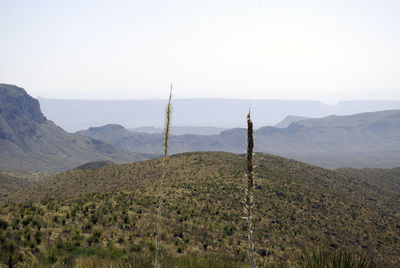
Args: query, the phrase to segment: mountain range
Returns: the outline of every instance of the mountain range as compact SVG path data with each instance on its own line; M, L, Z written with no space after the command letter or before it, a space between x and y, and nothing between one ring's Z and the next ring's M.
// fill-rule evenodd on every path
M183 135L187 134L202 135L215 135L219 134L225 130L227 130L226 128L210 127L201 127L181 126L172 126L170 129L170 134L173 135ZM149 134L163 133L164 129L160 127L136 127L138 128L134 128L128 129L131 131L138 132L151 133Z
M392 100L383 101L373 100L342 101L336 104L326 104L319 101L299 100L257 100L235 99L173 99L173 126L209 127L226 128L246 127L243 118L251 106L253 120L256 127L273 126L290 115L312 118L319 118L331 115L349 115L358 113L400 109L400 101ZM164 110L167 100L160 99L142 100L71 100L38 98L43 111L49 119L70 132L74 132L91 127L96 127L108 124L120 124L129 129L144 127L162 128ZM190 132L184 134L203 134Z
M387 168L400 166L400 110L390 110L377 112L364 113L347 116L330 116L322 118L313 119L298 117L290 117L286 119L277 127L261 127L254 132L255 138L255 151L264 152L291 158L329 168L348 167L383 167ZM223 131L217 135L171 135L170 140L170 147L171 153L176 153L194 151L223 151L237 153L243 153L246 147L246 128L236 128ZM93 127L83 131L78 131L76 134L102 140L133 152L148 153L161 153L163 144L162 135L128 131L122 125L111 124L100 127Z
M28 95L24 89L12 85L0 84L0 160L0 169L17 170L47 170L59 171L69 169L93 161L110 161L118 163L134 162L155 157L162 154L163 140L160 129L154 133L131 131L118 124L111 124L79 131L75 134L66 132L43 115L38 101ZM289 116L274 127L260 127L255 132L255 150L290 158L328 168L349 167L375 167L388 168L400 166L400 110L389 110L387 111L373 112L344 116L331 116L320 118L308 118L300 116ZM237 153L241 153L246 149L245 128L224 129L218 128L175 127L175 134L191 132L214 133L210 135L188 134L170 136L170 153L177 153L195 151L223 151ZM151 129L138 129L151 132Z
M0 83L0 169L13 170L45 170L60 171L75 167L86 162L97 160L108 160L120 163L132 162L150 158L151 156L147 154L140 154L129 152L104 142L87 137L80 136L66 132L44 116L41 112L39 102L27 94L25 90L16 86Z

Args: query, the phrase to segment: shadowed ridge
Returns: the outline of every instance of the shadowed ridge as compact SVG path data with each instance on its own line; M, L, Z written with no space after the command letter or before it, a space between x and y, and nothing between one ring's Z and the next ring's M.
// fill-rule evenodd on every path
M149 155L134 153L125 150L99 140L87 137L83 137L68 133L47 119L42 113L38 101L27 94L25 90L16 86L1 84L0 89L0 169L17 170L35 170L58 171L69 169L90 161L96 161L100 160L113 161L119 163L124 163L148 159Z

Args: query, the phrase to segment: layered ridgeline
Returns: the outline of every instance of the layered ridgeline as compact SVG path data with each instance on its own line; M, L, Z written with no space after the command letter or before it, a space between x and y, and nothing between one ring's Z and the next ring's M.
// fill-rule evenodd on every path
M15 193L3 201L9 204L0 209L0 216L8 225L3 232L8 234L7 239L18 245L17 250L22 257L33 259L46 258L48 244L45 239L50 230L50 261L55 262L74 263L83 261L89 255L100 255L114 263L129 258L133 262L143 261L138 266L150 266L153 257L157 201L158 180L161 174L161 158L132 164L114 165L92 170L71 170L40 182ZM302 250L321 246L333 250L341 249L367 258L371 257L383 267L396 267L400 264L400 217L399 184L393 183L391 189L379 186L379 172L391 172L387 170L376 170L376 177L363 178L363 171L344 169L337 171L328 170L287 159L264 154L256 154L254 160L256 167L254 220L255 226L255 243L257 262L262 265L289 261L291 255ZM169 158L168 170L164 186L165 200L163 207L161 239L163 261L167 257L193 256L210 258L214 256L227 262L247 263L246 223L241 217L246 180L243 175L246 161L245 156L226 153L198 152L174 155ZM380 262L388 262L385 266Z
M180 126L171 126L170 134L173 135L183 135L187 134L206 135L215 135L219 134L224 131L228 129L224 128L212 127L202 127ZM137 132L151 133L152 134L163 133L164 129L160 127L136 127L138 128L133 128L129 129L130 131Z
M290 124L287 128L279 129L272 127L264 127L257 130L256 140L258 144L258 150L264 152L269 152L283 156L292 158L326 167L332 168L348 166L353 167L380 167L387 168L400 166L400 110L390 110L386 111L364 113L347 116L330 116L322 118L301 120Z
M334 168L347 166L354 167L391 167L400 166L400 110L365 113L348 116L332 116L316 119L307 119L296 117L289 117L276 127L261 127L254 132L255 138L255 151L263 152L291 158L329 168ZM218 135L187 135L171 136L170 141L172 153L196 151L222 151L238 153L244 152L246 148L246 129L237 128L224 131ZM162 153L162 135L129 131L120 125L107 125L102 127L94 127L84 131L76 132L80 135L91 137L105 141L134 152L141 152Z
M101 141L68 133L50 121L42 114L38 101L27 94L24 89L12 85L0 84L0 169L15 170L53 170L57 171L72 168L89 161L100 160L108 160L123 163L148 159L148 155L138 154L126 151Z
M77 135L98 139L115 145L121 148L124 148L133 152L148 153L162 153L163 147L163 135L160 133L156 133L152 134L143 132L135 132L127 130L123 126L115 124L111 124L101 127L93 127L83 131L76 132ZM196 135L192 134L180 135L171 135L169 140L170 146L169 150L171 154L194 151L215 151L238 152L243 152L245 149L245 142L244 137L245 133L245 129L238 129L238 135L232 135L232 130L225 131L218 135Z
M323 103L319 101L295 100L266 100L232 99L172 99L172 105L174 109L174 117L173 126L186 126L199 127L210 126L228 128L246 126L242 114L247 114L249 107L252 106L252 117L256 127L274 125L290 114L312 118L318 118L334 114L341 115L348 115L366 112L400 109L400 100L377 101L343 101L333 105ZM47 117L68 131L76 131L95 126L99 126L113 123L122 125L130 129L145 126L161 127L164 119L159 117L164 111L164 107L167 100L163 99L131 100L71 100L38 98L42 108ZM191 129L189 133L200 134L199 129ZM146 115L144 116L131 116L133 115ZM142 129L148 131L152 129Z

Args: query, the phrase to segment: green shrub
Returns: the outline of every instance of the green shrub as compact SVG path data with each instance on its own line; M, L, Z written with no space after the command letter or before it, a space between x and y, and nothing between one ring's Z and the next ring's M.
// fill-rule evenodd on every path
M88 237L87 241L89 246L93 245L91 244L95 244L99 243L102 232L98 230L94 230L93 234L89 237Z
M42 233L38 230L37 230L34 236L34 238L36 242L36 244L39 244L37 245L41 244L42 238Z
M8 222L2 219L0 219L0 229L5 230L6 230L9 225Z

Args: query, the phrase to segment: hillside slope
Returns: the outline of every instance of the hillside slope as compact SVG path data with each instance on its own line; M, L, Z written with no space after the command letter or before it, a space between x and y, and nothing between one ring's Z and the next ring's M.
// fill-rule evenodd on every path
M400 201L400 167L389 169L377 169L367 168L363 169L345 168L341 168L334 171L349 176L357 178L362 178L363 181L368 187L386 191L387 192L391 192L392 195L396 196Z
M49 172L37 171L8 171L2 170L0 173L0 198L6 197L11 193L15 192L34 183L51 176L53 174Z
M400 206L397 196L381 199L387 194L384 189L374 190L365 185L362 179L283 158L262 154L256 154L255 229L257 256L259 262L274 263L288 259L293 252L322 245L332 249L339 248L374 258L378 261L389 261L393 264L400 264ZM12 202L43 201L34 205L46 210L50 214L41 217L46 222L56 215L59 223L51 223L61 230L52 238L68 241L68 234L62 232L61 220L73 228L81 228L97 215L93 228L101 230L102 240L96 245L101 248L111 242L123 246L132 243L140 245L142 254L148 254L151 247L146 246L154 237L158 181L161 174L161 159L108 167L92 170L72 170L55 176L11 195L6 199L10 211L16 211ZM245 156L216 152L212 153L186 153L170 157L168 175L165 184L165 199L163 214L163 246L166 254L194 254L205 255L213 252L234 261L243 261L246 257L245 222L241 220L243 193L246 181L243 176L245 168ZM118 237L126 232L134 234L133 242L118 242ZM6 208L1 215L12 218ZM63 198L57 201L50 198Z
M57 171L69 169L90 161L99 160L108 160L120 163L132 162L146 159L150 156L132 153L101 141L68 133L47 119L41 112L38 101L28 95L24 89L12 85L0 84L0 169L15 170L55 170Z

